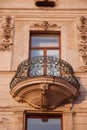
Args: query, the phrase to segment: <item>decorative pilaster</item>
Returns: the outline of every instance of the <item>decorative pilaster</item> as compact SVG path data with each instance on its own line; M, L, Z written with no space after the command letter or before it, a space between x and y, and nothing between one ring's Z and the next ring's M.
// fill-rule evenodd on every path
M23 111L21 110L17 111L15 111L14 116L14 120L15 118L14 123L14 128L17 130L24 130L23 125L24 127L23 120Z
M80 24L77 28L79 32L79 47L78 45L79 50L80 64L80 66L82 66L83 71L87 72L87 18L85 16L81 16L80 19Z
M13 29L14 27L13 22L13 18L10 16L8 16L4 18L2 24L2 34L0 46L0 51L10 51L11 49L12 44L13 46Z
M74 114L73 113L69 111L65 111L64 113L63 111L63 130L75 130L74 127Z

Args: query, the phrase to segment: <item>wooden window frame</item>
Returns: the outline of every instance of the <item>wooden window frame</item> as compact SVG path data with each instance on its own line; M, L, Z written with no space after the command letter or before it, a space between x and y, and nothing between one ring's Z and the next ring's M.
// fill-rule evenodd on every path
M29 51L29 60L31 57L31 50L43 50L44 54L45 57L47 55L47 51L45 50L59 50L59 58L61 58L61 35L60 31L54 31L56 32L52 31L31 31L30 34L30 38ZM59 42L59 46L57 47L52 47L54 46L50 47L32 47L31 44L32 44L31 39L32 36L40 36L41 35L49 35L47 36L54 35L58 35Z

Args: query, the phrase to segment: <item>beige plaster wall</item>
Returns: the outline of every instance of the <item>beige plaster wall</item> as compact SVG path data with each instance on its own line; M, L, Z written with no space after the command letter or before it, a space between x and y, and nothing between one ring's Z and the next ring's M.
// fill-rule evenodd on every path
M37 0L0 0L0 8L29 8L27 9L31 8L30 9L34 8L38 8L35 6L35 1ZM56 7L54 8L57 8L62 9L60 8L64 9L63 8L70 9L73 8L71 9L75 8L73 9L82 8L87 8L86 3L87 5L87 1L85 0L81 1L83 0L53 0L56 1Z
M13 40L13 45L10 51L0 51L0 129L5 130L22 130L23 126L23 121L24 119L23 114L24 110L35 110L35 109L25 103L24 104L18 103L13 99L10 93L10 82L15 73L20 62L21 62L29 57L29 38L30 31L35 30L43 30L43 28L38 28L33 25L37 23L41 25L44 21L48 21L49 24L55 24L58 26L55 28L50 28L51 31L60 31L61 33L61 58L67 61L71 64L74 69L75 73L75 75L80 83L80 95L76 101L72 104L65 105L60 107L53 111L57 112L55 113L62 112L63 114L63 130L87 130L87 68L85 71L80 69L80 65L81 65L78 52L79 37L79 33L78 32L77 27L79 24L79 19L82 15L83 16L87 17L87 0L56 0L58 5L54 8L39 8L35 6L35 1L33 0L20 0L7 0L0 0L0 42L1 44L2 34L2 29L3 17L10 16L13 18L14 24L14 28L12 42Z

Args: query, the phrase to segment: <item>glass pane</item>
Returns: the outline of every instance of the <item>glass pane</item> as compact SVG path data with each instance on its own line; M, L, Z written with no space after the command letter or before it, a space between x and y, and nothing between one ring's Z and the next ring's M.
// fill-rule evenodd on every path
M41 120L43 119L37 118L28 118L27 123L27 130L61 130L61 120L59 119L45 119L44 117L45 121Z
M54 57L59 58L59 50L47 50L47 56L51 56Z
M55 76L59 76L60 74L60 69L57 61L56 61L52 59L52 61L48 62L47 65L47 75ZM59 58L59 50L47 50L47 56L51 56L54 57Z
M43 56L43 50L31 50L31 59L32 57Z
M32 42L31 40L32 44L31 43L32 47L58 47L59 46L58 37L59 36L32 36L32 40L31 38Z

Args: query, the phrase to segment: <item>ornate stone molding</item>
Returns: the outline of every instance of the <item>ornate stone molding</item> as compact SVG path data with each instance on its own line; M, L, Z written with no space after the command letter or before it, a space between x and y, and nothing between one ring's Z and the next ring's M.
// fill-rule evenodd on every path
M57 24L51 24L47 22L49 21L44 21L40 24L38 23L34 24L34 27L41 28L44 30L47 30L51 28L56 28L57 26Z
M87 43L87 18L85 16L81 16L80 19L80 25L76 28L79 30L80 36L80 43Z
M47 94L49 84L47 83L43 84L41 86L41 108L44 110L48 110L49 106L49 104Z
M82 58L83 64L87 66L87 45L82 44L84 45L80 44L79 47L79 53Z
M38 108L44 111L49 109L49 105L47 93L49 92L47 92L48 90L48 85L50 84L46 83L44 83L40 85L41 87L40 86L41 90L41 96L37 98L35 98L31 101L32 105L34 108Z
M12 42L13 37L12 33L13 35L13 27L14 29L13 22L13 18L10 16L8 16L4 18L2 25L2 37L0 47L0 51L7 51L11 50L11 46L13 45L13 40Z
M15 99L17 102L22 103L24 102L24 99L19 96L16 96Z
M80 66L83 66L81 67L82 69L82 70L87 72L87 18L85 16L81 16L80 19L80 25L76 28L79 30L80 38L80 42L78 46L79 50L78 48L79 52L80 62Z
M74 102L73 101L77 96L78 98L79 91L80 90L78 90L71 84L67 82L67 81L60 78L46 77L40 76L42 77L37 77L28 79L19 83L15 86L13 88L11 91L11 94L13 98L15 98L17 102L24 103L28 104L28 105L33 107L34 109L38 109L42 111L52 110L56 108L62 104Z

